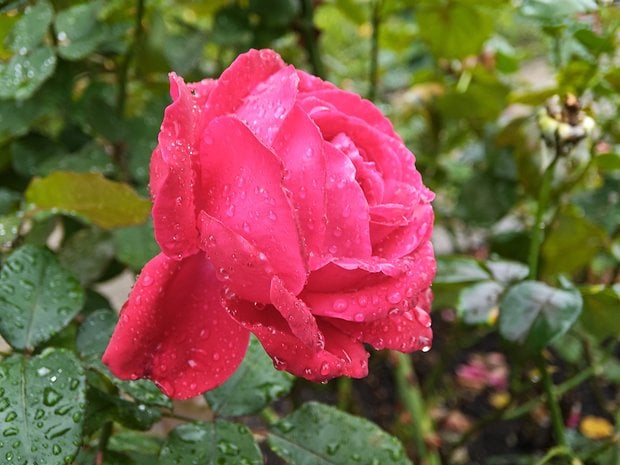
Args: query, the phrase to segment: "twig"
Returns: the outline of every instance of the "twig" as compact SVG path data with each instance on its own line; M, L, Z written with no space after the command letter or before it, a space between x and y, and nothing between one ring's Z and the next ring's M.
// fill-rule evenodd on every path
M372 24L371 48L370 55L369 82L368 99L373 100L376 98L378 81L378 66L379 44L379 39L381 20L380 12L382 4L382 0L375 0L372 4L371 22Z
M321 57L316 32L314 25L314 14L312 0L301 0L302 11L302 15L301 27L304 44L312 68L313 74L324 79L326 78L324 66Z

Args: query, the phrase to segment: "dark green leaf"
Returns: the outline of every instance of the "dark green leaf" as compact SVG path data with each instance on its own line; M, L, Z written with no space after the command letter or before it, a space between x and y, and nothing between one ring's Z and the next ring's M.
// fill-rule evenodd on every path
M260 451L254 440L250 431L243 425L231 423L221 420L217 420L213 423L205 423L199 422L182 424L173 430L162 448L159 456L158 465L192 465L196 464L223 465L262 465L263 461Z
M9 249L19 234L19 230L22 220L22 213L19 212L0 216L0 249Z
M145 224L137 226L125 228L120 228L113 231L113 237L117 252L117 256L118 260L130 266L133 270L138 271L152 258L159 253L160 249L155 240L152 221L150 218Z
M31 7L26 8L24 15L18 20L11 32L11 47L14 52L20 55L25 55L32 49L38 46L48 32L48 28L51 23L54 12L51 4L46 0L39 0Z
M111 420L116 421L127 427L127 428L144 431L149 429L161 419L161 414L158 409L151 408L142 403L136 403L111 395L105 393L95 388L90 388L87 393L87 406L85 422L85 433L90 434L99 429L106 422Z
M438 257L437 262L437 274L434 282L440 284L465 283L486 280L491 278L488 272L474 259L467 257L450 256L452 257Z
M117 227L141 224L146 220L150 211L150 202L140 197L126 184L109 180L99 174L87 173L55 172L44 178L36 178L32 180L26 191L26 199L38 209L47 210L56 210L70 214L76 214L105 229L112 229Z
M16 55L6 64L0 63L0 98L6 98L25 99L31 96L53 73L55 69L57 60L56 56L51 48L46 46L42 46L25 55Z
M599 155L595 158L596 165L602 170L611 172L612 171L620 171L620 153L607 153Z
M499 327L501 335L510 341L523 343L528 350L536 351L541 349L557 337L565 333L575 322L582 310L582 298L578 291L573 289L567 290L553 288L541 282L535 281L525 281L512 286L504 296L500 304L500 322Z
M2 417L2 440L0 440L0 455L4 463L61 465L71 463L80 446L85 396L85 379L83 371L76 359L70 352L59 349L50 349L31 359L21 355L14 355L0 363L0 413Z
M125 431L114 434L111 438L107 449L119 452L126 452L146 454L154 456L155 461L160 450L162 441L159 438L132 431Z
M19 349L33 348L66 326L82 307L84 300L84 293L75 277L62 268L52 253L45 249L36 246L26 245L12 253L3 265L0 275L0 333L12 347Z
M113 311L106 309L101 309L93 312L84 320L79 329L77 337L77 348L81 357L88 361L99 360L107 346L118 319L117 315Z
M497 318L498 312L498 299L503 290L501 285L493 281L484 281L467 287L461 291L457 305L457 309L463 321L469 324L493 324Z
M252 337L245 359L236 371L223 385L206 393L205 397L214 411L223 416L237 416L255 413L289 391L294 380L293 376L283 371L275 370L271 359L266 353L256 338Z
M610 287L594 286L582 289L581 291L584 302L584 308L580 318L582 325L591 333L601 340L607 337L620 337L620 284L616 284Z
M98 280L102 275L115 256L115 247L110 233L97 228L86 228L78 231L71 235L67 241L63 244L58 256L60 263L77 277L84 286Z
M353 416L326 405L310 402L281 420L271 428L268 438L269 446L290 465L349 465L357 463L388 465L411 465L400 442L367 420Z
M78 60L88 55L93 52L104 38L104 28L97 21L97 15L102 6L103 2L95 0L88 3L79 4L62 11L57 14L54 24L58 41L58 51L59 55L68 60Z
M15 212L18 208L21 200L21 196L18 192L14 191L4 188L0 188L0 214L3 215Z

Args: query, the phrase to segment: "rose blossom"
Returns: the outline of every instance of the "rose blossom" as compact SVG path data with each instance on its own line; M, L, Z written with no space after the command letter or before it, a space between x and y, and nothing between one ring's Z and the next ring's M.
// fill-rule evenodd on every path
M242 55L217 79L188 84L172 72L170 76L172 103L166 110L149 171L156 240L163 251L145 266L129 297L103 359L114 374L123 379L150 378L170 397L189 398L221 384L235 371L245 355L250 331L257 337L278 368L316 382L339 376L364 377L369 369L364 344L407 352L430 348L430 285L436 269L431 242L433 193L424 186L414 164L415 160L386 118L372 103L286 64L272 50L251 51Z

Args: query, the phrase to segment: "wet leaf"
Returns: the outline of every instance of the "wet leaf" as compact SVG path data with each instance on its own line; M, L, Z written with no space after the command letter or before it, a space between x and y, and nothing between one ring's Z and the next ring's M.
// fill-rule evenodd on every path
M493 324L497 318L498 312L498 299L503 290L503 286L493 281L486 281L467 287L461 291L457 305L457 309L461 318L468 324Z
M150 210L150 202L138 196L133 189L126 184L109 180L99 174L89 173L55 172L44 178L34 178L26 190L26 199L37 208L43 210L52 210L80 216L105 229L112 229L118 227L140 224L147 220Z
M252 337L244 360L238 369L223 385L206 393L205 397L213 411L223 416L236 416L245 415L257 412L278 398L288 393L294 380L293 376L285 372L273 369L273 363L256 338Z
M527 266L521 263L512 261L502 260L492 260L485 263L486 267L490 270L495 280L503 284L508 284L523 280L528 276L529 270Z
M11 214L5 215L0 216L0 249L9 248L12 244L14 240L18 237L19 231L20 226L22 221L22 214L19 212Z
M437 274L434 282L442 284L459 283L466 283L490 279L490 275L475 259L467 257L452 256L448 257L439 257L437 261Z
M239 465L262 465L263 461L260 451L252 436L251 432L243 425L231 423L221 420L217 420L213 423L207 423L197 422L180 425L171 432L161 450L157 465L192 465L196 464Z
M55 69L57 60L56 56L51 48L46 46L42 46L25 55L14 55L7 64L0 63L0 98L4 98L27 99L52 75Z
M598 7L595 0L565 0L558 2L551 0L526 0L521 5L521 10L522 14L536 18L548 24L558 24L568 17L575 14L596 10Z
M97 15L102 6L103 1L92 1L92 2L76 5L64 10L60 11L56 16L54 24L58 41L58 51L59 55L68 60L78 60L90 54L95 50L105 37L104 28L97 22Z
M0 275L0 333L12 347L19 349L32 348L45 341L66 326L79 311L84 303L84 293L76 278L62 268L53 254L44 248L30 245L25 245L11 254L4 263Z
M582 309L582 298L578 291L573 289L567 290L554 288L537 281L524 281L511 287L504 296L500 304L500 318L499 327L501 335L510 341L522 343L530 352L538 351L568 330L577 319Z
M412 465L405 453L402 445L398 440L367 420L353 416L326 405L310 402L281 420L270 429L268 440L270 448L291 465L349 465L358 463L384 465Z
M16 23L10 35L11 39L11 47L14 52L20 55L25 55L32 49L38 46L48 32L48 28L52 21L54 12L51 4L46 0L41 0L36 2L33 6L26 8L25 12Z
M1 426L0 455L2 463L59 465L71 463L81 443L81 435L85 406L85 376L78 362L70 352L60 349L48 349L40 355L30 359L22 355L14 355L0 363L0 414L3 419Z

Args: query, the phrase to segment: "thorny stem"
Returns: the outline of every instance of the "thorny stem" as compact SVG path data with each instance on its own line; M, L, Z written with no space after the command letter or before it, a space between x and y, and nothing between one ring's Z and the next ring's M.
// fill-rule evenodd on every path
M441 460L437 451L428 449L426 445L425 438L433 432L433 428L424 406L424 402L416 376L413 367L410 355L398 352L392 352L395 363L394 375L395 375L398 394L402 403L411 416L412 419L411 424L415 446L422 463L429 465L441 465Z
M378 66L379 44L379 38L381 19L380 12L382 4L382 0L375 0L372 4L371 22L372 24L371 49L370 54L369 81L368 99L373 100L375 99L377 91L378 79Z
M321 57L317 38L313 20L314 16L313 7L313 0L301 0L302 12L302 19L301 26L304 43L312 69L313 74L324 79L326 78L324 66Z

